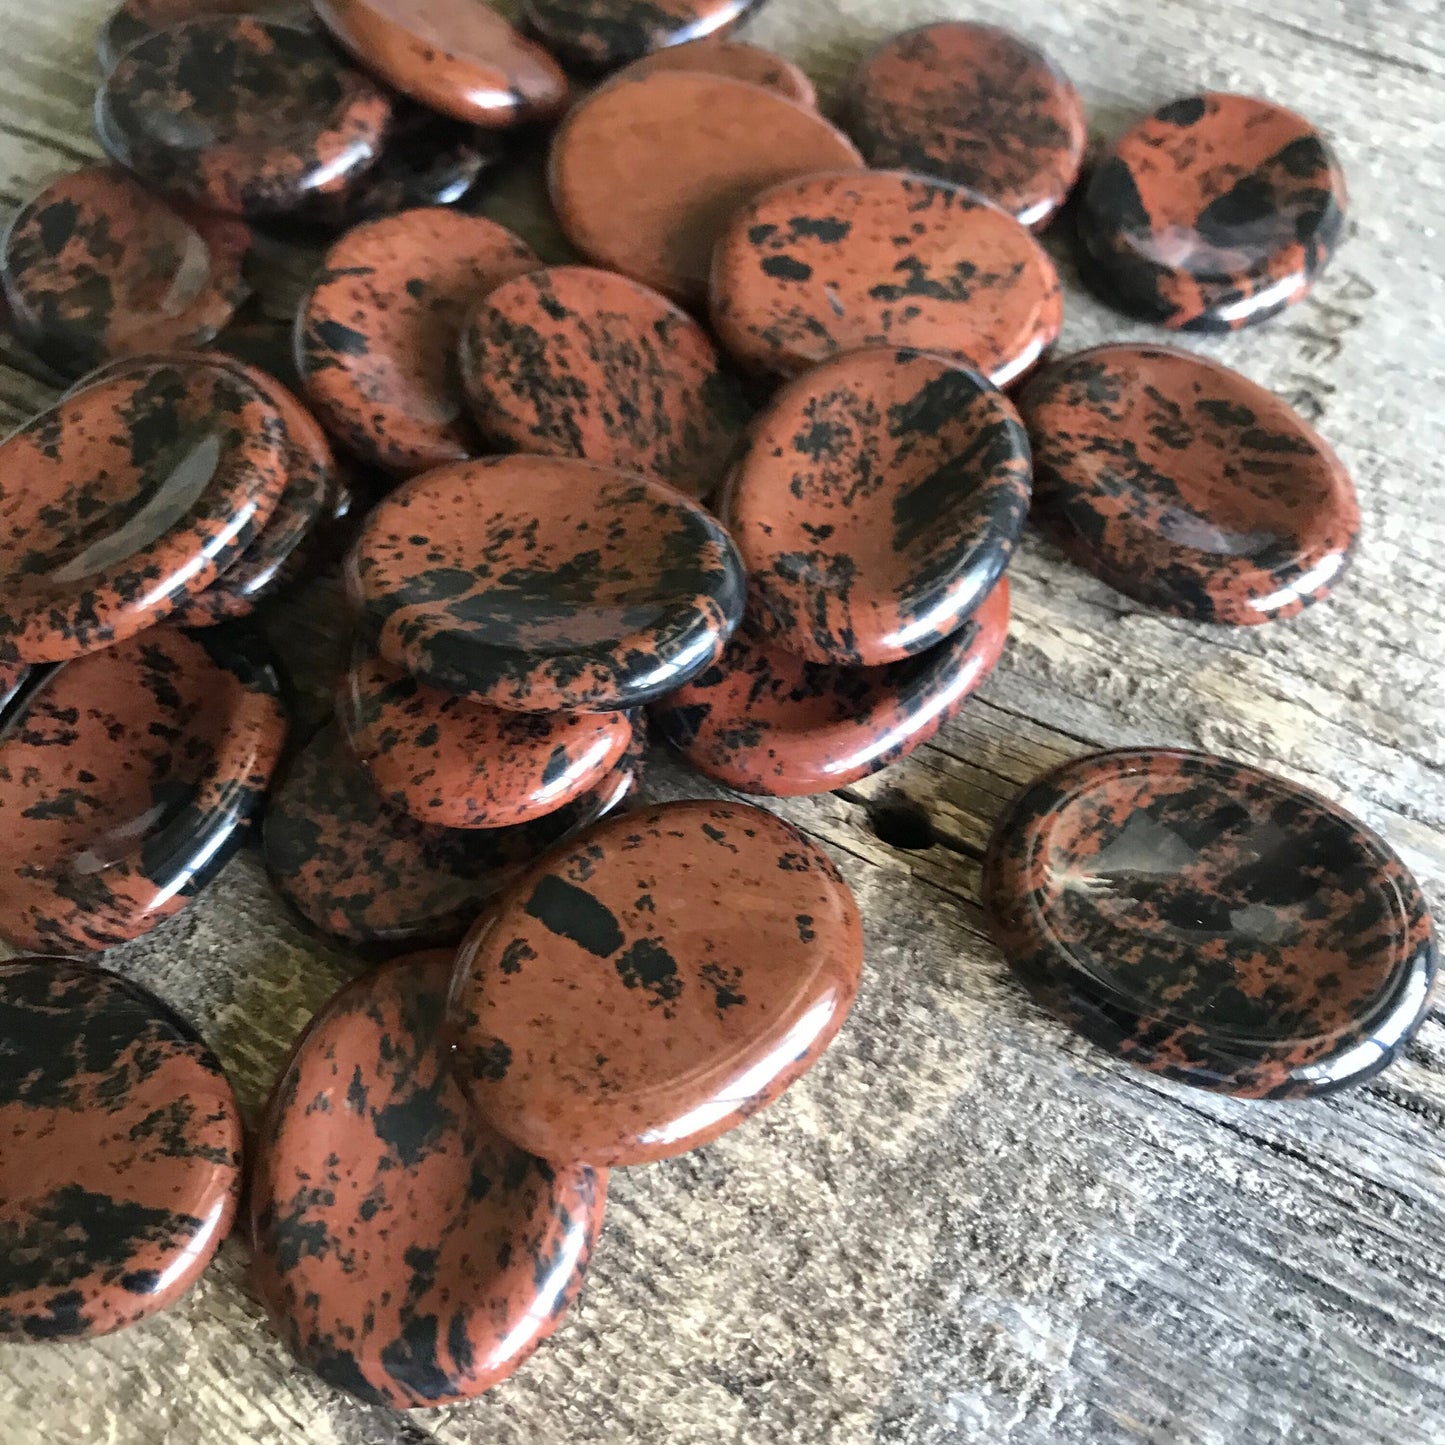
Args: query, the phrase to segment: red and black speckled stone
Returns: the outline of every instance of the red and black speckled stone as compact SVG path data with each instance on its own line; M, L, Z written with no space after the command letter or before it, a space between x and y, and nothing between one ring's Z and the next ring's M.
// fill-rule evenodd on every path
M1341 808L1308 790L1257 769L1203 754L1163 749L1131 749L1080 758L1037 780L1011 804L998 825L984 861L983 898L995 939L1026 985L1045 1006L1102 1047L1143 1068L1203 1088L1252 1097L1286 1098L1324 1093L1375 1075L1401 1053L1425 1016L1438 962L1433 926L1419 887L1390 847Z
M633 78L665 70L699 71L743 81L777 92L786 99L809 108L817 108L817 93L812 81L798 65L762 47L742 41L712 38L705 38L653 51L630 64L622 74Z
M570 459L515 456L457 464L414 479L383 500L370 514L346 562L347 589L385 660L432 685L520 712L606 711L637 706L674 689L716 659L743 613L745 582L737 548L716 519L674 489L645 478Z
M101 969L53 958L25 958L0 964L0 1265L0 1338L38 1340L97 1336L132 1325L175 1303L207 1268L234 1220L240 1181L242 1128L234 1097L215 1057L189 1026L146 990Z
M1081 269L1086 280L1126 313L1184 330L1233 330L1265 320L1306 296L1342 238L1347 204L1345 177L1330 147L1305 119L1269 102L1232 94L1206 93L1170 102L1125 133L1095 169L1083 190L1077 221Z
M25 686L30 676L31 668L21 664L0 662L0 728L3 728L5 718L11 704Z
M97 44L97 59L102 74L108 74L128 49L156 32L193 19L221 15L258 15L304 28L312 23L312 13L306 0L124 0L100 29Z
M569 67L590 74L613 70L650 53L707 37L725 35L764 0L522 0L522 12L526 26Z
M18 212L5 236L0 268L15 334L49 365L67 376L83 372L111 357L150 350L206 344L226 325L249 290L241 271L251 244L251 233L243 223L223 218L181 214L117 168L95 165L55 180Z
M1028 227L1042 228L1059 208L1079 176L1086 143L1086 119L1079 93L1044 53L1005 28L973 22L947 20L892 36L862 62L851 78L844 101L846 125L871 166L913 171L952 182L991 200Z
M497 828L525 823L552 813L601 783L634 741L632 721L625 712L528 714L506 711L425 685L360 648L340 684L336 715L381 798L424 822L445 828Z
M1027 229L995 205L945 182L898 172L820 173L775 185L736 210L720 232L712 262L711 314L720 342L738 361L760 373L789 377L841 352L874 346L909 346L953 356L1003 387L1033 368L1057 338L1062 322L1062 296L1054 264Z
M549 856L513 885L469 935L459 954L449 1007L459 1072L483 1116L518 1145L553 1159L628 1165L668 1157L716 1138L776 1099L818 1059L845 1019L857 990L863 951L861 920L851 892L826 854L791 825L750 805L697 802L676 803L608 821Z
M755 620L778 645L814 662L869 667L927 650L963 625L1003 574L1023 526L1030 499L1030 453L1023 426L1009 400L979 376L940 357L913 351L876 350L847 354L814 369L779 392L751 428L748 444L726 485L721 505L760 603Z
M1078 352L1034 379L1019 403L1033 442L1039 511L1074 560L1124 594L1172 614L1219 623L1254 624L1291 616L1328 594L1348 566L1361 523L1353 481L1326 442L1285 401L1224 366L1169 347L1114 345Z
M470 424L454 354L468 306L502 282L536 267L539 260L520 238L495 222L438 208L423 208L376 220L347 233L328 250L318 277L301 305L297 323L297 361L308 399L328 429L363 461L408 475L472 456L480 449Z
M764 641L744 622L717 663L651 710L659 733L697 770L743 792L781 797L838 790L910 754L938 733L989 675L1003 651L1009 624L1009 582L1002 578L962 629L919 655L880 667L858 668L808 662Z
M441 1035L451 964L451 953L413 955L382 966L344 988L311 1020L276 1083L258 1134L249 1192L254 1281L287 1347L326 1382L370 1402L400 1408L437 1405L476 1396L509 1376L556 1327L579 1289L603 1222L607 1171L549 1164L511 1145L474 1114L447 1066Z
M393 116L393 99L364 73L349 66L321 34L275 21L246 16L202 18L159 31L127 50L96 96L96 130L105 151L148 185L229 215L283 215L311 195L343 191L380 156Z
M473 310L461 335L461 372L474 417L486 440L503 449L582 458L597 464L650 474L697 498L710 494L732 454L751 411L738 381L725 370L705 330L661 294L617 274L586 267L563 266L539 270L506 282L487 294Z
M108 378L74 392L0 443L0 509L9 531L0 538L0 660L40 662L65 660L132 636L169 616L185 598L204 590L245 551L275 511L287 483L288 439L283 417L265 395L229 365L157 363Z
M241 841L244 827L258 810L281 752L286 728L275 672L255 642L233 634L160 628L37 677L0 718L0 934L17 948L58 952L96 951L139 936L182 908L208 884Z
M640 775L643 729L639 728L634 748L594 788L553 813L514 828L454 829L426 825L398 810L387 808L337 726L329 723L292 762L269 802L263 829L265 864L280 894L314 929L371 953L456 944L486 902L548 848L629 799Z

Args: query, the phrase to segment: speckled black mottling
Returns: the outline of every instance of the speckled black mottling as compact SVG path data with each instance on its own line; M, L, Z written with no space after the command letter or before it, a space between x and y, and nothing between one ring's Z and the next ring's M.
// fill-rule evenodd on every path
M762 4L765 0L523 0L522 12L526 25L566 66L587 73L612 70L657 49L710 35L724 34Z

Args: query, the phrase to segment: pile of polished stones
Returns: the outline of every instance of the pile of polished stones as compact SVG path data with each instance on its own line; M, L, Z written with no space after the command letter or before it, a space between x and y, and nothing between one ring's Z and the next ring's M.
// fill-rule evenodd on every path
M862 972L862 927L848 887L819 847L768 811L740 802L638 803L648 730L733 791L779 797L841 788L914 751L949 721L999 660L1010 624L1007 567L1034 499L1073 558L1131 596L1178 615L1238 623L1287 616L1328 591L1359 529L1353 486L1326 444L1282 402L1226 368L1166 347L1104 347L1040 367L1064 321L1060 277L1036 235L1069 200L1085 162L1086 118L1069 80L1024 39L990 26L947 22L888 39L855 70L834 125L796 65L727 34L751 0L526 0L522 30L475 0L126 0L102 34L96 130L109 160L55 180L13 220L0 259L12 333L71 390L0 446L0 935L35 958L0 967L0 1028L31 1042L0 1058L0 1124L46 1086L48 1135L87 1140L58 1163L36 1143L23 1201L0 1160L0 1221L18 1243L0 1268L0 1335L102 1334L167 1306L198 1277L231 1225L242 1173L236 1104L205 1045L145 991L76 958L143 935L203 889L256 818L276 890L309 926L379 965L330 1001L295 1046L250 1147L247 1235L258 1290L295 1355L332 1384L398 1408L472 1397L507 1376L560 1321L601 1227L608 1167L664 1158L715 1138L779 1096L824 1050L846 1017ZM1070 208L1081 271L1124 310L1175 327L1226 329L1262 320L1304 296L1339 238L1345 191L1329 149L1301 118L1263 101L1209 93L1164 106L1102 157ZM302 581L340 572L354 632L331 719L288 744L285 696L259 629ZM483 214L495 177L537 162L544 137L550 203L574 259L547 265L526 240ZM278 302L267 260L310 254L302 295ZM168 1117L164 1138L129 1123Z

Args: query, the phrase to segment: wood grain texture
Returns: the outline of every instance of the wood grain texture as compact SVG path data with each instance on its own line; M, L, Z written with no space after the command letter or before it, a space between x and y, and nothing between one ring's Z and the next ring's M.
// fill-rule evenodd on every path
M933 745L899 767L838 794L778 806L832 848L869 920L867 977L858 1009L834 1050L783 1102L728 1138L674 1162L615 1174L607 1226L585 1296L555 1339L511 1381L477 1404L399 1418L352 1404L292 1367L245 1290L236 1244L182 1307L134 1331L86 1346L0 1349L0 1440L9 1445L551 1444L816 1445L820 1442L1215 1445L1408 1445L1445 1438L1445 1031L1433 1017L1399 1067L1354 1093L1308 1105L1245 1104L1202 1095L1124 1070L1029 1005L983 937L977 895L979 851L1007 796L1048 764L1102 745L1167 742L1215 749L1295 776L1355 809L1396 843L1438 907L1445 898L1445 756L1437 697L1445 654L1445 517L1438 472L1444 450L1445 14L1435 0L1080 0L772 0L747 33L801 60L829 92L857 54L886 32L951 12L1015 25L1055 54L1081 86L1100 137L1169 97L1204 88L1252 90L1302 110L1332 133L1352 183L1352 232L1313 300L1258 331L1188 343L1286 394L1319 423L1356 474L1366 521L1361 557L1335 598L1292 622L1240 632L1154 617L1093 582L1032 535L1014 567L1014 635L1000 672ZM202 1026L254 1110L298 1026L357 963L303 936L270 893L254 853L242 854L200 905L110 961L153 986ZM0 203L12 207L48 175L90 156L91 35L104 0L63 0L54 9L1 0ZM318 581L268 619L278 643L322 680L335 588ZM1082 294L1054 241L1071 288L1064 348L1157 333L1114 317ZM32 362L0 346L0 414L17 421L54 394ZM552 255L561 248L517 184L490 206ZM659 767L650 786L661 797L711 792L678 768ZM924 814L920 850L895 847L900 803Z

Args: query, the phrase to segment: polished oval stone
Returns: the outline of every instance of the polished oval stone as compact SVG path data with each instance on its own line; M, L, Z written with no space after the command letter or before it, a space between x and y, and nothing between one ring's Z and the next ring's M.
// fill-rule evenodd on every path
M761 373L791 377L838 353L873 346L907 346L951 355L1002 387L1033 368L1057 337L1062 323L1062 297L1055 267L1033 236L1007 213L959 188L920 176L880 171L816 175L775 185L736 210L721 231L713 261L710 311L719 340L738 361Z
M8 526L0 538L0 658L32 662L66 660L134 635L170 615L183 599L203 590L243 553L272 516L287 481L287 435L281 415L259 390L227 365L157 364L103 380L68 396L0 443L0 511Z
M1043 52L1003 27L967 21L944 21L904 32L885 41L853 72L845 98L846 125L871 167L906 169L957 184L992 201L1027 227L1040 228L1055 214L1079 176L1087 137L1085 110L1075 87Z
M64 953L98 950L142 935L181 909L208 884L240 843L245 825L258 811L281 752L286 728L275 672L255 642L234 635L161 628L40 675L0 718L0 935L17 948Z
M686 304L697 305L706 299L713 247L731 215L758 192L786 178L862 166L861 158L849 140L815 112L763 88L721 76L687 70L618 78L578 105L558 130L552 146L549 173L551 197L560 224L573 246L598 265L627 275Z
M516 456L461 463L412 480L372 510L345 567L348 593L375 634L379 655L423 681L516 711L605 711L636 706L674 689L715 659L742 615L745 582L738 552L722 526L705 510L662 483L569 459Z
M456 944L489 900L546 849L619 806L632 795L640 776L643 738L595 787L553 813L514 828L458 829L429 826L384 803L336 724L327 724L291 763L268 805L263 828L264 861L277 890L306 922L323 934L370 952Z
M242 1128L234 1096L215 1057L189 1025L142 987L98 968L53 958L24 958L0 964L0 1234L0 1338L42 1340L99 1336L136 1323L174 1304L206 1270L235 1218L240 1183Z
M540 264L528 245L492 220L428 207L373 221L345 234L327 252L316 281L302 303L297 329L297 359L308 399L327 428L362 460L407 475L474 455L479 449L468 421L454 354L468 305L501 283Z
M1347 204L1345 177L1329 145L1305 119L1272 103L1240 95L1207 93L1168 103L1125 133L1093 171L1082 193L1078 219L1081 269L1086 280L1125 312L1178 329L1233 330L1265 320L1306 296L1342 238Z
M1040 778L1012 802L997 826L984 863L983 897L993 934L1008 960L1040 1002L1096 1043L1136 1065L1195 1086L1252 1097L1283 1098L1323 1093L1377 1074L1402 1052L1426 1014L1438 960L1432 922L1417 883L1386 843L1340 807L1285 779L1218 757L1168 749L1131 749L1082 757Z
M748 42L714 38L705 38L653 51L630 64L621 74L633 78L665 70L699 71L759 85L803 106L817 108L817 95L813 82L798 65L775 53Z
M497 128L550 119L560 112L568 98L567 76L548 52L516 31L498 11L478 0L313 0L315 12L334 37L360 62L398 90L434 110L480 127Z
M158 349L206 344L226 325L249 290L241 271L252 240L245 224L220 217L184 216L118 169L94 165L59 178L20 210L5 236L0 268L15 335L61 374L77 374L111 357Z
M257 1138L249 1195L254 1282L282 1338L298 1359L329 1384L373 1403L399 1408L437 1405L476 1396L509 1376L556 1327L579 1289L603 1220L607 1174L584 1165L556 1166L524 1153L477 1117L448 1069L440 1035L451 968L449 953L413 955L382 966L343 988L311 1021L274 1086Z
M123 0L100 30L97 45L97 58L102 74L108 74L128 49L156 32L193 19L221 15L259 15L304 27L313 22L308 0Z
M672 804L606 822L550 856L514 884L470 933L459 955L450 1004L457 1067L482 1115L514 1142L549 1159L632 1165L674 1155L716 1138L777 1098L817 1060L841 1026L856 994L862 963L862 925L852 894L826 854L790 824L749 805L698 801Z
M462 333L460 360L462 377L474 418L487 441L504 450L577 457L602 465L649 474L696 498L710 494L729 460L751 410L737 380L725 371L712 341L702 327L665 297L620 275L591 268L565 266L535 271L502 284L477 303Z
M521 9L527 27L569 67L588 73L612 70L649 53L730 31L746 14L758 8L763 0L522 0Z
M367 768L374 788L388 804L430 824L448 828L497 828L529 822L553 812L599 784L622 759L633 739L632 719L625 712L528 714L506 711L423 684L361 648L341 682L336 712L354 752Z
M1009 592L1007 579L1001 579L962 629L919 655L879 667L861 668L809 662L763 640L745 621L715 665L653 707L652 715L660 734L698 771L745 793L779 796L811 794L839 789L911 754L938 733L989 675L1003 651L1009 624Z
M1007 398L981 378L941 357L910 351L873 350L844 355L811 371L781 390L752 426L747 445L726 486L721 507L759 600L757 623L779 646L813 662L871 667L923 652L961 627L1003 575L1026 518L1030 495L1029 445L1021 421Z
M321 34L279 22L247 16L198 19L159 31L128 49L103 84L97 98L96 128L106 152L148 185L229 215L284 214L310 195L342 191L380 156L393 115L393 99L365 74L347 64Z
M1130 597L1169 613L1214 622L1251 625L1293 615L1329 593L1348 565L1360 529L1360 511L1350 476L1323 438L1282 399L1222 365L1169 347L1114 345L1078 352L1036 378L1019 402L1033 442L1039 509L1071 556L1089 571Z

